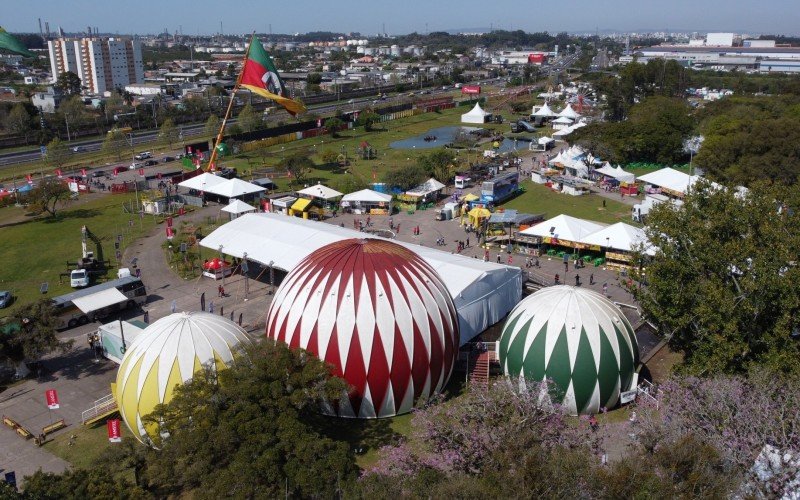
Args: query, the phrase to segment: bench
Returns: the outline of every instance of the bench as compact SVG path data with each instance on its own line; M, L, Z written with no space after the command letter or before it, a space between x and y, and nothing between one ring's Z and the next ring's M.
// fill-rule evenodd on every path
M67 426L63 418L57 421L42 428L42 434L45 436L63 428Z

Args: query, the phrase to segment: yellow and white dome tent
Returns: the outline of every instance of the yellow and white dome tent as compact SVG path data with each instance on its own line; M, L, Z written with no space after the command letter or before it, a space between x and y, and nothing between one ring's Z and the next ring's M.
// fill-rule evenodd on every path
M152 412L158 404L167 403L172 399L175 386L189 382L195 373L207 367L217 371L232 365L244 346L251 343L244 330L233 322L223 317L204 312L180 312L160 319L148 326L129 346L122 360L113 389L121 416L135 437L140 441L147 444L149 435L154 437L159 430L145 427L141 418Z

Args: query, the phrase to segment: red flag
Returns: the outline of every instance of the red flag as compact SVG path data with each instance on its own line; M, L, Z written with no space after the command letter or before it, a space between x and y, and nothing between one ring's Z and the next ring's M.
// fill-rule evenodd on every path
M86 177L87 175L86 169L82 167L81 172L82 177Z
M27 174L26 177L27 183L32 186L33 182L31 174Z
M113 173L113 174L115 178L118 174L118 168L114 168Z
M60 407L59 402L57 391L53 389L47 389L46 392L46 399L47 405L49 409L57 409Z
M156 175L157 179L161 179L162 177L162 175L159 171Z
M215 171L216 167L215 163L211 163L210 165L210 169L211 171Z
M173 219L170 215L170 217L167 217L166 221L168 229L173 227Z
M139 170L139 175L143 177L144 177L145 173L144 175L144 169L142 168L140 169Z
M109 419L107 421L107 425L108 441L114 443L118 443L122 441L121 436L121 428L119 419Z
M62 177L62 171L60 169L56 169L55 172L58 178L61 179Z
M168 239L170 239L174 236L174 232L172 228L172 227L167 226L169 227L166 227L166 234Z

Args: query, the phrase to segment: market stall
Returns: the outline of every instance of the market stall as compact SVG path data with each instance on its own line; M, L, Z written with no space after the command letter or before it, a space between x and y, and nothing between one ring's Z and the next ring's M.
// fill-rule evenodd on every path
M228 213L230 216L230 221L245 213L257 212L257 208L250 205L238 199L234 199L231 203L221 209L221 211Z
M289 210L296 201L298 197L290 196L286 196L272 200L271 204L273 212L285 215L289 215Z
M214 278L215 280L232 275L233 268L230 262L218 258L214 258L210 260L206 259L203 264L203 276Z
M351 211L356 214L385 215L390 215L392 212L392 196L368 189L364 189L356 192L347 194L342 197L341 204L342 208Z

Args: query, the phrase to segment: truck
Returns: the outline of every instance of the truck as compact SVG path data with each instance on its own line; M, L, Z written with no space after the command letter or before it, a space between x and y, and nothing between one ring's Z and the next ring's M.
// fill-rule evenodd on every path
M495 177L482 183L481 190L480 203L486 205L497 205L510 198L516 194L519 190L519 176L518 172L513 172L500 175Z
M511 133L528 132L536 132L536 128L530 123L524 120L520 120L511 123Z
M82 226L81 230L82 238L82 258L77 262L73 263L67 262L68 268L72 266L76 268L69 271L70 286L73 288L81 288L89 286L91 281L92 275L105 273L106 269L106 263L103 259L103 252L101 243L99 238L90 231L86 226ZM87 249L87 244L89 240L95 243L96 249L96 253Z
M138 320L126 321L122 320L118 320L100 326L96 332L88 333L89 337L90 345L94 345L97 350L102 349L102 355L108 359L120 364L125 353L133 341L148 325Z

